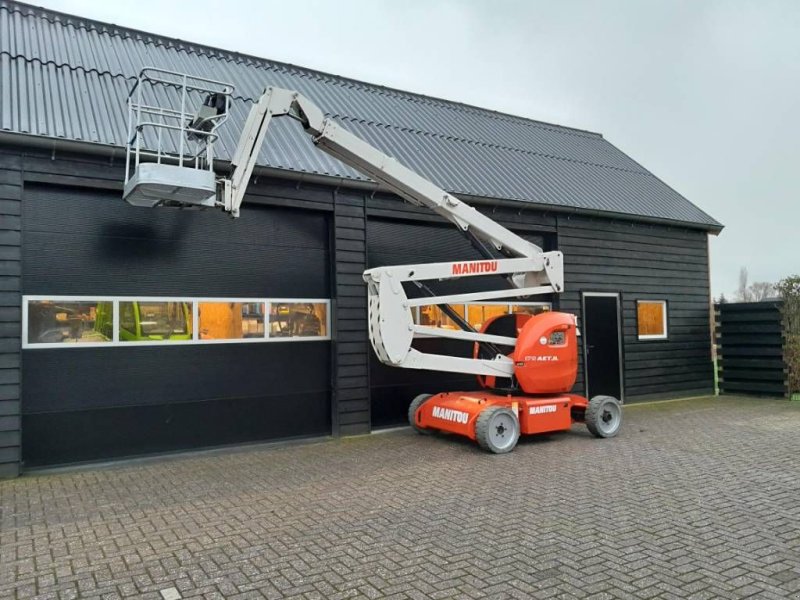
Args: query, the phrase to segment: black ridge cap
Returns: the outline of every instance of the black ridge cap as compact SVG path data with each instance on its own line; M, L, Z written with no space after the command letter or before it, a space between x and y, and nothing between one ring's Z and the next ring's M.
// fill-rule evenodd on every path
M548 213L595 217L610 220L669 226L685 229L701 230L717 236L725 226L716 221L712 224L619 212L540 203L534 201L486 196L478 196L457 192L451 192L461 200L472 204L493 206L499 205L517 208L521 210L537 210ZM36 147L50 151L63 150L67 152L83 153L98 156L106 156L117 157L124 162L125 156L125 147L89 141L79 141L70 139L5 131L0 130L0 143L7 143L22 147ZM342 176L333 176L275 167L255 166L253 176L269 176L293 181L348 188L355 190L392 193L383 189L375 182L369 179L353 179ZM230 162L216 159L215 164L215 171L230 171ZM122 181L111 187L122 190Z
M511 120L530 126L557 130L567 134L581 135L589 137L604 138L601 133L583 129L546 122L469 104L363 81L319 70L229 50L192 42L79 16L13 0L0 0L0 8L20 13L25 16L34 16L53 23L96 31L120 37L141 38L143 42L148 43L148 38L165 47L179 49L186 48L186 51L235 62L239 59L246 63L256 63L267 68L283 68L311 74L321 79L328 79L335 83L357 85L369 92L378 93L385 92L413 102L414 98L446 108L459 107L501 120ZM57 18L47 18L52 14Z

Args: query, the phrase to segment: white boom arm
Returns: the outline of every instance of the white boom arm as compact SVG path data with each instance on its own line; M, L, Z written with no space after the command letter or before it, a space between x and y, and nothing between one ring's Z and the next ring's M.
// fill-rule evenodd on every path
M491 359L472 359L422 353L411 347L414 333L422 333L433 336L514 346L514 338L420 326L414 323L411 309L416 306L524 297L532 295L563 292L563 258L560 251L546 252L476 210L338 125L309 100L297 92L270 86L250 111L232 161L232 177L220 181L223 208L237 217L244 195L271 118L285 115L297 119L313 137L313 142L324 151L368 176L414 205L425 206L450 221L484 247L488 245L506 258L477 261L382 267L367 270L364 274L369 296L369 337L379 360L393 366L509 377L513 372L513 361L500 354ZM488 275L507 275L514 288L470 294L408 299L402 283Z

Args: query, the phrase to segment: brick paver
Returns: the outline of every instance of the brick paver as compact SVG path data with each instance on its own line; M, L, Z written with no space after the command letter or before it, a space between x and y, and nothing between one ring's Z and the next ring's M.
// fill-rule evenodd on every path
M513 454L493 457L458 439L419 436L406 429L378 435L300 445L255 448L32 476L0 483L0 598L162 598L160 591L175 587L183 598L543 598L800 598L800 404L743 398L699 400L627 407L623 434L614 440L595 440L578 426L570 433L523 440Z

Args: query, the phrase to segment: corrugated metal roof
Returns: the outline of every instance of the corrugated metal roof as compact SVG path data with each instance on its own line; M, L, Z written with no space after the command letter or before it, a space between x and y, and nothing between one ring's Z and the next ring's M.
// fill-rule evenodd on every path
M250 105L268 84L301 91L353 132L451 192L480 197L525 201L561 207L618 213L683 222L718 230L720 224L604 139L601 135L395 90L301 68L139 32L5 0L0 0L0 130L48 137L124 146L126 119L125 100L131 84L142 67L153 66L231 82L236 86L236 98L216 155L229 158ZM360 180L366 177L315 148L297 125L285 119L276 121L258 160L260 166Z

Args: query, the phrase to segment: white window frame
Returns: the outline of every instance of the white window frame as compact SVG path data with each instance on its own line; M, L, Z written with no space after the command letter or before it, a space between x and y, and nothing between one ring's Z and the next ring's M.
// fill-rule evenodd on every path
M668 304L666 300L637 299L637 319L636 323L637 329L637 339L645 341L650 340L664 340L668 339ZM657 304L663 304L663 310L662 315L663 323L663 334L639 334L639 305L642 303Z
M22 349L28 349L134 347L151 346L166 346L170 347L188 345L265 343L319 341L331 340L331 299L315 298L263 298L216 297L130 296L42 295L23 295L22 300ZM111 302L113 309L113 339L105 342L55 343L30 343L28 337L29 303L33 301L76 302ZM123 341L119 339L119 302L179 302L192 303L192 318L193 324L191 340L167 340ZM264 338L223 339L205 340L199 338L199 303L262 303L265 309ZM269 321L270 309L272 303L282 303L325 304L326 308L325 336L269 337Z

